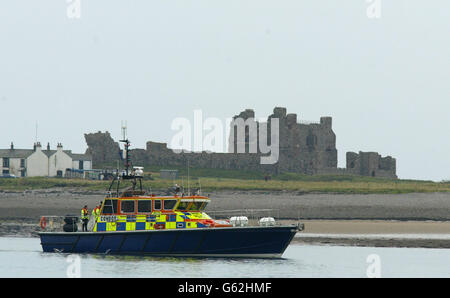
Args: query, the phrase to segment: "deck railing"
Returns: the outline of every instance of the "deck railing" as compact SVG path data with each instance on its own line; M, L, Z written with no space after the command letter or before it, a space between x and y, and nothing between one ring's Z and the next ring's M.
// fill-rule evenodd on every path
M210 210L204 211L214 219L227 219L233 216L246 216L249 220L249 225L258 225L259 219L266 217L272 217L276 219L279 218L279 209L235 209L231 210L219 210L221 211Z

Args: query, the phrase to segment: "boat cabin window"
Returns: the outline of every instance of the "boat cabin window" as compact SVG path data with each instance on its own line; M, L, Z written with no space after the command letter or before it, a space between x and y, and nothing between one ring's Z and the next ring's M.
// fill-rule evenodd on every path
M161 200L154 200L154 210L161 210Z
M151 200L138 200L138 213L146 213L151 212Z
M173 200L169 199L170 200L164 200L164 209L167 210L172 210L175 206L177 202L177 200Z
M189 208L189 211L199 211L204 210L205 206L206 208L207 202L193 202Z
M104 202L103 208L102 210L102 214L116 214L118 211L118 207L117 209L118 204L117 200L106 199Z
M182 201L178 204L177 209L178 210L183 211L187 210L188 207L191 202L187 201Z
M121 212L124 213L134 213L135 211L135 201L133 200L122 200L121 203Z

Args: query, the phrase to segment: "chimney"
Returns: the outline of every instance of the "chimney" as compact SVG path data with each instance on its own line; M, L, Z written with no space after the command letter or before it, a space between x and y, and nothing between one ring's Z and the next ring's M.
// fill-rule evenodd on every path
M34 147L35 151L41 151L41 146L40 142L36 142L38 143L35 143Z
M50 151L50 146L49 141L47 145L47 150Z
M11 142L10 149L13 150L14 150L14 146L13 142Z
M63 147L61 143L58 143L57 145L57 149L58 151L62 151Z

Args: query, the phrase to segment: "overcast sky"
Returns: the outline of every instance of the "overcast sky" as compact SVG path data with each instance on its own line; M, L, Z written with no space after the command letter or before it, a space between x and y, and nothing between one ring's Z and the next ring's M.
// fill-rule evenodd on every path
M8 148L12 140L17 148L32 148L38 122L38 140L45 146L49 141L53 149L58 142L75 152L86 151L83 133L109 130L115 139L119 139L121 120L127 120L129 137L133 146L143 148L148 140L169 142L176 132L171 130L171 121L177 117L193 118L193 109L202 109L204 117L217 117L224 120L247 108L254 109L257 117L267 117L276 105L286 107L289 113L297 113L299 120L319 121L320 116L333 116L333 129L337 136L338 161L340 167L345 167L345 151L373 151L396 157L399 178L430 179L435 180L450 179L450 139L449 135L450 87L450 1L381 0L381 18L369 18L366 11L370 4L363 0L292 0L222 0L134 0L81 0L81 18L68 18L66 0L41 1L29 0L0 1L0 111L1 115L0 148Z

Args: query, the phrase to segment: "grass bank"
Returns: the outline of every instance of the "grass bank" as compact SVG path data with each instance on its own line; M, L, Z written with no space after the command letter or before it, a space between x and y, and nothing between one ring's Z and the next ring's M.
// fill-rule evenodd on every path
M204 192L226 190L253 191L287 191L311 193L372 194L393 194L439 192L450 192L450 182L440 182L409 180L397 180L355 176L344 176L324 175L312 176L290 173L271 177L271 180L265 181L262 174L242 171L221 171L205 169L190 169L189 185L192 189L200 187ZM96 191L105 191L109 185L110 181L37 177L29 177L31 178L0 179L0 190L7 191L20 191L57 188ZM165 190L177 183L187 188L189 183L185 172L180 171L180 179L172 180L165 180L160 178L158 172L152 172L146 173L146 178L143 183L144 188L155 190Z

